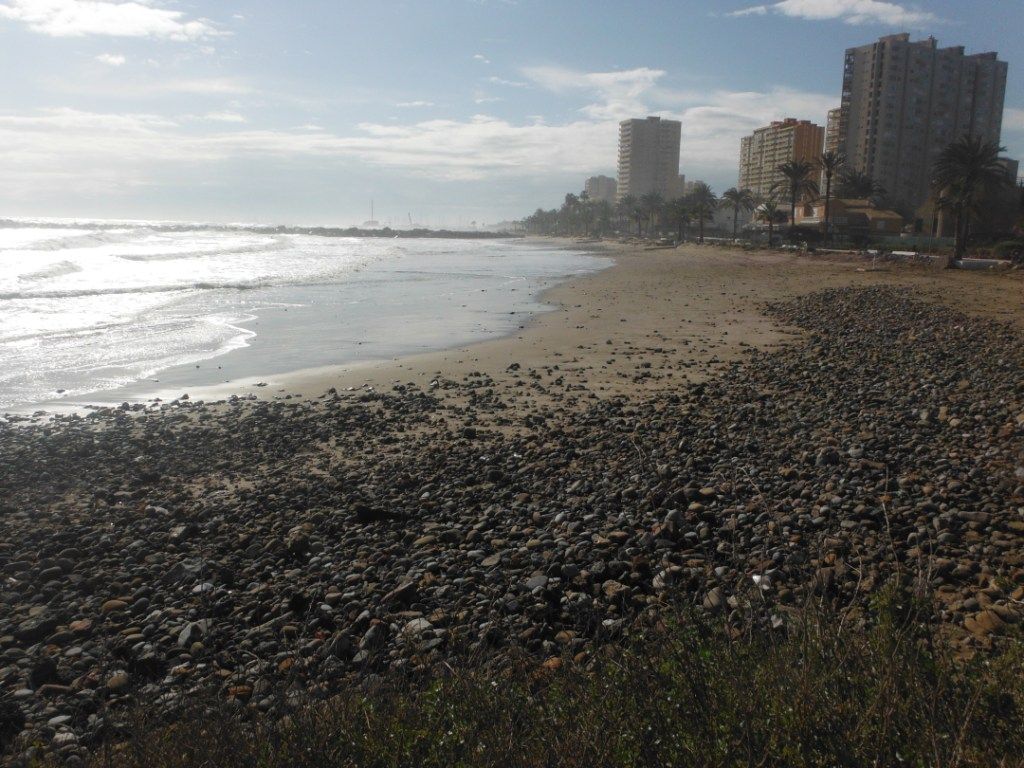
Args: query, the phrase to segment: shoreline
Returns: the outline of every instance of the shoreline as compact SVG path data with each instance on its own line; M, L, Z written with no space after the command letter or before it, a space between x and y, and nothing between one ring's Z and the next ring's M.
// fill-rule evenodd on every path
M3 411L20 416L37 413L79 413L98 408L151 403L155 400L172 401L186 394L193 399L211 400L260 391L266 382L286 382L296 376L351 370L511 335L531 317L553 310L540 296L554 284L607 267L609 262L597 249L568 247L547 239L508 239L479 251L475 262L466 258L460 244L451 257L415 261L399 257L366 280L358 278L340 283L310 284L289 292L287 284L267 289L272 292L244 310L251 317L235 329L249 338L243 344L233 342L187 362L176 363L121 386L60 396L7 407ZM426 284L434 293L414 288ZM381 296L382 285L394 285Z
M460 379L479 372L500 379L509 365L557 370L591 395L599 397L664 388L672 377L684 382L702 380L752 347L764 348L787 342L793 332L774 323L760 311L764 303L783 300L823 287L887 284L911 287L922 298L984 316L1021 321L1017 310L1024 306L1024 281L1019 274L956 273L958 294L949 294L945 287L954 278L938 268L898 265L870 268L866 262L848 257L818 257L780 251L745 251L688 244L675 248L656 248L614 242L580 243L563 238L533 237L522 242L585 252L612 261L603 269L561 279L532 296L532 301L551 308L533 313L524 325L505 334L420 353L248 376L217 384L192 387L155 386L128 398L55 401L8 411L11 415L86 413L127 403L150 407L179 399L212 403L233 399L317 399L332 389L385 391L396 385L425 385L438 376ZM659 373L658 367L637 373L630 362L640 354L659 355L662 369L674 357L667 350L677 351L688 364L683 375Z
M662 389L670 381L654 367L638 376L631 363L639 355L662 355L662 365L668 365L674 349L688 364L683 381L703 380L751 348L768 348L791 341L795 333L762 313L764 304L789 299L820 288L885 284L912 288L920 298L975 314L1024 324L1024 275L947 272L929 267L892 265L874 269L860 259L816 257L781 251L753 252L689 244L671 249L604 241L582 244L563 238L536 237L523 240L568 250L577 250L607 258L612 262L603 269L559 280L533 296L536 302L551 308L534 313L522 327L498 336L393 358L344 363L251 377L178 393L161 387L146 396L168 401L186 393L192 401L217 402L234 396L264 400L321 398L327 391L387 390L396 385L425 385L438 375L460 380L477 373L500 379L509 365L557 370L598 397ZM954 279L961 293L951 295L945 286ZM620 317L611 318L612 310L620 310Z
M911 269L860 273L857 264L712 249L623 253L615 267L553 289L561 307L516 336L357 374L381 385L322 395L210 404L189 399L136 412L111 407L80 417L0 427L0 514L6 535L0 544L6 598L0 604L0 692L23 731L11 752L39 745L64 755L98 749L140 707L170 723L202 696L271 722L365 681L431 675L476 662L487 671L511 657L542 669L563 664L593 670L607 649L657 632L679 607L732 632L770 633L799 625L803 605L825 605L851 627L870 628L876 599L892 586L904 590L957 659L1001 652L1024 619L1024 342L1019 280Z

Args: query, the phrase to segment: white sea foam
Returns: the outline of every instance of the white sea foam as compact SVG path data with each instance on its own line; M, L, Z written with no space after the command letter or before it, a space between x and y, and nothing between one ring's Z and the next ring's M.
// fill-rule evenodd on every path
M395 354L411 349L434 348L506 330L516 319L509 310L536 310L522 284L594 267L584 256L489 241L406 240L316 237L268 232L198 228L184 232L133 224L115 228L90 228L82 221L73 228L38 227L0 228L0 410L62 397L119 388L157 376L193 381L179 372L217 357L236 374L250 370L257 375L267 366L280 370ZM257 341L259 350L241 358L232 353Z
M35 282L70 274L81 271L81 267L71 261L63 260L39 270L22 274L17 277L20 282Z

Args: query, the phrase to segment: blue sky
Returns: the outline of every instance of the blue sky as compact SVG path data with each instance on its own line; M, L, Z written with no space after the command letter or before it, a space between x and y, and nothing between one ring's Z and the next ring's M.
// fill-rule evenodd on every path
M654 113L683 120L682 171L721 190L735 183L739 137L772 119L790 116L824 122L826 109L838 104L843 50L901 30L976 52L996 50L1010 65L1003 138L1011 156L1024 158L1023 2L1016 0L935 0L918 3L848 0L617 2L562 0L420 0L416 2L279 0L0 0L0 181L0 216L69 216L349 224L368 218L371 197L379 219L454 226L521 216L539 206L552 207L594 173L614 174L617 120Z

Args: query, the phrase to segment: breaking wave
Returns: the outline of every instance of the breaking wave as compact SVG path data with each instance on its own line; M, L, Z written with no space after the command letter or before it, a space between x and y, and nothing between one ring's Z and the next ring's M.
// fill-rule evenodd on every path
M117 254L118 258L128 261L141 262L158 262L253 253L263 253L282 250L287 247L289 242L287 237L275 237L272 241L261 244L247 244L229 247L164 252L160 253Z
M35 282L60 277L82 271L80 266L70 261L64 260L34 272L26 273L18 276L18 281L31 282Z

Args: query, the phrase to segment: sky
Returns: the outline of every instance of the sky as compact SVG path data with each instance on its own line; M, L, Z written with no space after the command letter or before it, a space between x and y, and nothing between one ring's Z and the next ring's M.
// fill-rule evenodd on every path
M554 207L593 174L615 175L618 120L655 114L682 121L681 172L720 191L736 183L740 137L773 120L792 116L824 124L827 109L838 106L844 49L901 31L979 52L995 50L1010 65L1002 141L1011 156L1024 159L1024 3L1019 0L933 0L917 3L876 0L621 0L288 0L0 0L0 216L121 218L343 225L367 220L372 199L377 219L397 225L461 226L521 217L540 207Z

